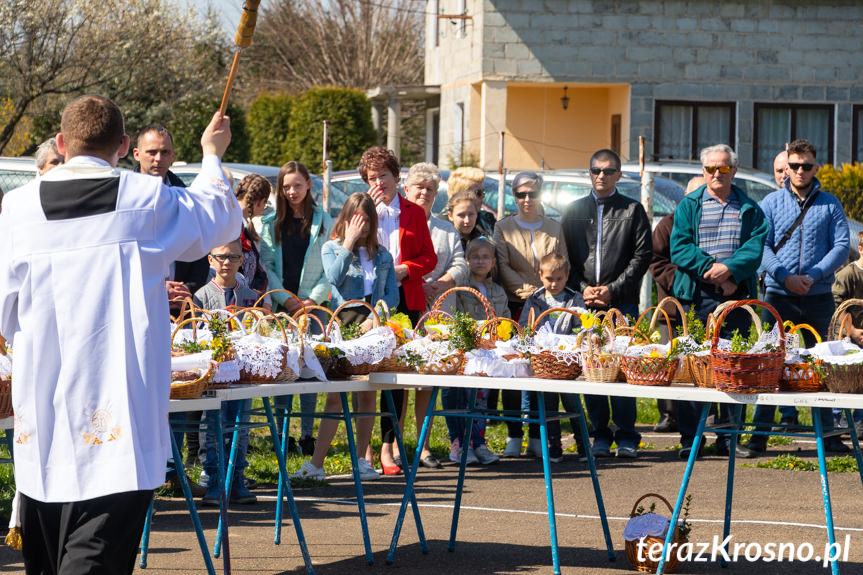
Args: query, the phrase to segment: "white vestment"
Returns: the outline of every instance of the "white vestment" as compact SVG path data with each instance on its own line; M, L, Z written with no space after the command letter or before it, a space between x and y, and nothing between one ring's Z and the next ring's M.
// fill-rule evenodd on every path
M165 284L173 260L193 261L238 237L243 215L223 177L217 156L204 157L200 174L188 189L168 187L155 177L116 169L95 157L79 156L32 182L5 195L0 216L0 331L13 346L14 457L17 489L28 496L42 502L82 501L115 493L152 489L164 483L166 461L171 454L167 414L170 389L170 352L169 309Z

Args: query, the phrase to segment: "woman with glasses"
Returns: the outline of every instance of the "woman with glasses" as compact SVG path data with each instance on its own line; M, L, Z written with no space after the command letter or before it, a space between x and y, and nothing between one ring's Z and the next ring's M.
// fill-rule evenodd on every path
M557 253L568 259L567 251L560 223L550 218L541 215L541 196L542 178L534 172L525 171L516 175L512 183L512 188L518 209L518 214L502 219L495 227L494 236L499 281L507 294L512 317L518 321L525 300L543 285L540 276L540 261L546 254ZM507 422L508 436L504 457L519 457L523 432L521 422ZM515 390L505 390L501 393L504 410L519 410L523 405L522 392ZM540 457L542 452L535 449L526 454Z
M477 214L475 225L478 232L475 236L485 235L491 238L497 220L492 212L482 207L485 194L484 184L486 176L482 169L474 167L461 167L451 172L447 182L447 191L450 198L460 191L467 191L473 194L477 200Z
M468 269L459 235L451 223L431 215L441 177L437 167L430 163L420 163L412 165L405 181L405 194L407 199L421 207L425 212L432 241L437 258L437 263L434 269L423 277L424 281L423 287L427 303L430 307L443 292L457 285L465 285L468 275ZM415 412L418 430L420 427L431 396L431 390L416 390ZM429 449L427 440L420 453L420 463L427 468L441 468L440 462L434 457ZM402 426L405 417L403 413L400 418ZM443 310L450 309L445 302ZM385 474L389 468L384 467Z

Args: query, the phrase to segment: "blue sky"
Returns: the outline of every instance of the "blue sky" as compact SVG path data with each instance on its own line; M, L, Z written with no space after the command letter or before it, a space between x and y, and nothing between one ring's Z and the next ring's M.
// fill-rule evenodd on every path
M230 36L232 40L240 21L244 0L186 0L187 3L193 6L200 13L205 13L208 5L212 5L215 10L221 15L222 26Z

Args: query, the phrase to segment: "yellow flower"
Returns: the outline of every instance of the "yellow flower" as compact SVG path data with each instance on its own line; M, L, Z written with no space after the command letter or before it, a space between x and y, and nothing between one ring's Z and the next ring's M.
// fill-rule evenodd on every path
M579 315L581 322L584 329L591 329L594 325L596 319L594 315L585 313Z
M497 333L498 339L504 341L508 341L512 336L513 327L509 322L500 322L497 327Z

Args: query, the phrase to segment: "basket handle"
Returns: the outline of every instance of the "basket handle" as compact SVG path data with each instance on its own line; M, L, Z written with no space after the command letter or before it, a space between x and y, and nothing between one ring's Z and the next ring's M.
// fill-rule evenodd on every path
M326 336L328 340L329 338L334 320L344 308L355 305L360 305L370 310L370 316L373 322L373 326L376 328L381 326L380 318L379 317L373 306L364 300L356 299L352 300L347 300L333 311L331 318L327 325Z
M290 291L282 288L278 288L267 291L260 296L253 306L253 307L258 308L262 303L265 297L270 294L279 292L287 294L294 299L300 304L301 309L305 307L303 301L297 295Z
M268 316L274 320L282 335L282 342L288 344L288 338L287 333L279 317L269 310L262 308L254 307L239 310L229 317L229 321L233 320L244 313L252 313L256 320L251 329L252 332L259 331L262 323ZM299 328L296 322L289 316L284 317L299 333Z
M0 355L7 355L6 350L6 339L0 333Z
M434 316L442 316L451 320L453 320L453 316L447 312L440 310L430 310L419 318L415 327L414 328L416 333L418 334L421 326L423 325L426 320Z
M844 317L850 307L858 306L863 307L863 299L854 298L843 301L835 311L830 321L827 334L829 340L836 340L841 339L842 327L848 327L844 325L846 321ZM847 313L847 317L851 318L851 315ZM836 330L838 326L839 331Z
M519 323L510 318L498 316L486 321L479 332L479 336L481 339L483 335L490 326L496 326L502 323L509 323L515 327L516 332L519 337L523 337L523 331ZM492 341L497 341L497 330L489 330L489 339Z
M669 317L666 311L659 305L654 307L650 307L644 310L639 316L631 330L630 340L629 341L628 346L632 345L633 339L637 333L642 336L646 336L647 341L650 342L650 335L654 329L657 317L660 312L665 316L666 323L669 333L669 339L672 339L671 325ZM649 325L647 334L643 334L639 333L638 327L644 317L651 311L653 311Z
M814 336L817 343L821 343L822 339L820 335L815 328L810 325L805 323L800 323L802 324L791 325L787 331L788 334L794 334L803 329L810 332Z
M596 312L596 317L601 321L603 325L608 325L613 330L618 326L628 326L629 322L624 314L617 308L609 308L609 309Z
M671 303L678 309L682 324L683 336L688 336L689 334L686 316L686 313L681 303L674 297L669 296L664 298L657 304L657 308L664 309L664 304ZM649 328L651 332L654 329L656 314L654 314ZM673 340L673 335L669 330L669 338ZM666 314L666 318L668 318L667 313Z
M539 314L536 318L531 325L533 331L536 332L537 329L543 318L550 314L555 312L568 313L572 315L576 318L580 320L580 316L576 312L571 309L562 307L554 307L546 310Z
M591 337L588 337L588 353L593 353L594 351L593 332L583 329L577 334L575 346L580 349L585 336L590 333ZM601 324L600 327L605 332L609 339L609 343L613 341L615 336L614 331L607 325Z
M477 290L470 287L460 286L456 286L445 291L436 299L429 311L440 311L441 307L448 296L457 292L464 292L472 294L478 298L483 306L486 314L486 319L489 320L497 316L491 303Z
M782 320L775 308L766 302L754 299L732 301L721 312L716 322L717 329L714 330L711 342L711 353L716 349L718 342L720 331L721 330L717 328L723 324L725 318L729 312L737 308L747 306L760 306L769 311L774 317L779 327L779 341L782 351L785 352L785 331ZM750 314L754 317L756 326L759 330L759 334L763 333L760 317L750 308Z
M737 300L729 300L719 304L717 307L708 317L706 329L706 333L708 337L712 337L712 334L716 329L717 322L716 321L718 315ZM763 334L762 322L758 315L750 305L743 305L739 307L748 312L755 324L759 335Z
M637 510L639 504L645 499L652 497L656 498L662 501L668 508L669 512L673 513L674 509L668 500L662 496L658 494L654 493L647 493L639 498L635 503L630 514L630 517L634 517Z
M294 313L292 317L299 324L299 319L302 315L306 317L306 333L308 331L310 323L309 320L313 319L318 322L318 323L321 328L322 333L326 334L326 326L320 318L308 312L315 310L322 310L328 314L332 318L334 313L327 307L315 305L316 306L305 306Z

